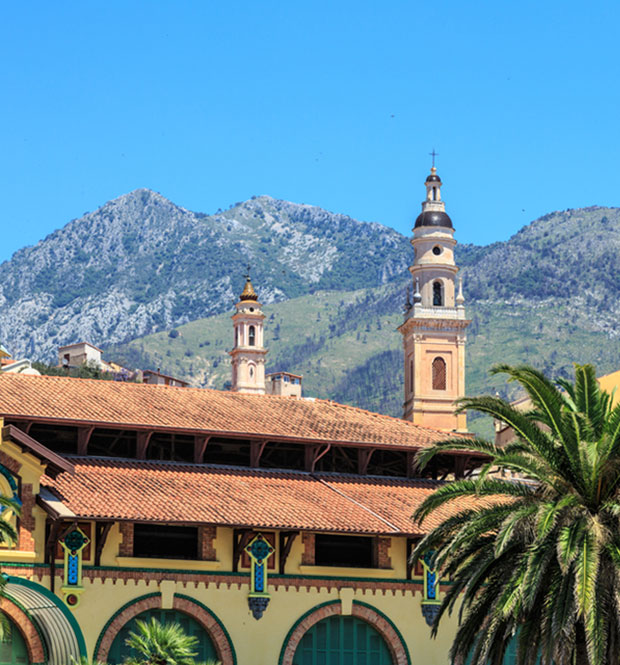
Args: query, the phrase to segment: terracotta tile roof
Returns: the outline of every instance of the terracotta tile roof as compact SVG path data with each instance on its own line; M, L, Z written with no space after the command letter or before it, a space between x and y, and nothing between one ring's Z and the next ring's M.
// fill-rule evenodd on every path
M267 395L251 395L205 389L172 387L64 377L11 375L2 375L0 382L0 416L69 423L89 423L117 427L176 430L188 432L221 433L262 438L420 448L444 439L449 435L442 431L415 425L407 421L324 400L297 399Z
M65 507L81 518L88 519L197 523L245 527L379 534L416 534L421 532L411 521L413 510L439 485L433 481L313 474L303 472L271 471L173 463L145 462L82 457L72 459L75 465L75 473L62 473L54 480L44 477L43 484L57 496Z

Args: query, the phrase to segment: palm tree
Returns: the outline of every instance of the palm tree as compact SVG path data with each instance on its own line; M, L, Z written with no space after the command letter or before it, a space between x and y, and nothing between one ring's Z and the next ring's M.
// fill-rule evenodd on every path
M444 484L420 506L413 517L420 523L437 510L442 521L415 547L414 559L430 552L441 577L452 579L432 629L435 635L443 615L459 607L460 624L451 649L453 663L463 663L468 656L472 665L501 665L509 641L517 640L517 665L617 665L620 659L620 405L612 406L612 396L600 390L592 365L575 366L575 382L552 382L532 367L500 365L491 370L519 383L531 399L532 409L521 413L505 401L491 396L460 399L459 410L474 409L506 423L515 432L515 441L501 448L482 439L444 441L418 454L418 464L423 467L438 454L456 450L482 457L478 475Z
M152 617L149 623L139 620L136 623L137 632L131 632L125 643L138 652L139 656L127 659L124 665L199 665L194 658L197 654L194 650L198 641L196 637L187 635L178 623L161 623ZM212 661L203 665L220 665Z
M18 539L18 535L16 529L6 517L12 513L18 518L20 514L20 506L15 499L0 494L0 542L9 546L14 545ZM10 622L6 616L0 611L0 642L5 639L10 633ZM4 593L4 588L7 581L4 575L0 575L0 598Z

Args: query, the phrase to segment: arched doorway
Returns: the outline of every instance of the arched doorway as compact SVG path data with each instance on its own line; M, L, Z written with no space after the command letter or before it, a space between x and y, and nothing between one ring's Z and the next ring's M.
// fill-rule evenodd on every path
M9 620L8 629L4 639L0 641L0 665L29 665L30 661L28 657L27 647L24 639L17 627L13 622Z
M218 654L214 644L206 630L191 616L183 612L175 610L150 609L139 614L126 623L120 630L113 641L106 661L111 665L120 665L126 657L134 655L133 650L128 647L125 642L130 633L136 630L136 624L137 620L148 621L153 617L162 623L178 623L186 634L196 637L198 641L195 649L197 653L196 662L203 662L209 659L218 660Z
M364 663L375 665L395 665L388 646L381 634L369 623L354 616L335 615L326 618L313 625L304 635L298 645L293 660L293 665L319 665L326 662L332 665L349 665L353 663Z

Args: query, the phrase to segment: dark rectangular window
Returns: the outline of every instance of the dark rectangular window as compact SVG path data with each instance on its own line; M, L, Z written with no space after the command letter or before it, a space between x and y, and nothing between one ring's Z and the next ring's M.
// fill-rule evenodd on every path
M134 556L148 558L193 559L198 559L198 527L170 526L143 524L134 524Z
M341 566L370 568L375 567L374 546L374 538L363 536L346 536L326 534L316 534L315 539L315 565L324 566Z

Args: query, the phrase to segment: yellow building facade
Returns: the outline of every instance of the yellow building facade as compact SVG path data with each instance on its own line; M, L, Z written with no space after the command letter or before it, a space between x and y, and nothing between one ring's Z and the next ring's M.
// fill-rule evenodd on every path
M197 640L198 660L215 659L226 665L446 665L457 619L444 618L437 640L431 638L431 625L449 581L439 579L426 562L410 565L410 552L425 532L410 519L417 506L448 478L461 478L476 467L477 459L457 453L436 458L421 474L415 466L415 454L454 431L466 433L465 418L453 415L453 401L464 393L465 312L454 259L453 227L441 200L441 183L434 167L426 182L427 198L414 229L413 297L401 328L405 354L405 406L402 420L323 400L270 390L265 385L264 313L248 276L233 317L232 391L41 376L5 375L0 382L0 489L22 505L19 520L7 510L0 517L14 522L20 537L14 548L0 548L0 567L7 581L0 608L10 618L12 631L0 648L0 665L66 665L81 657L117 665L132 653L124 642L139 618L176 621Z

